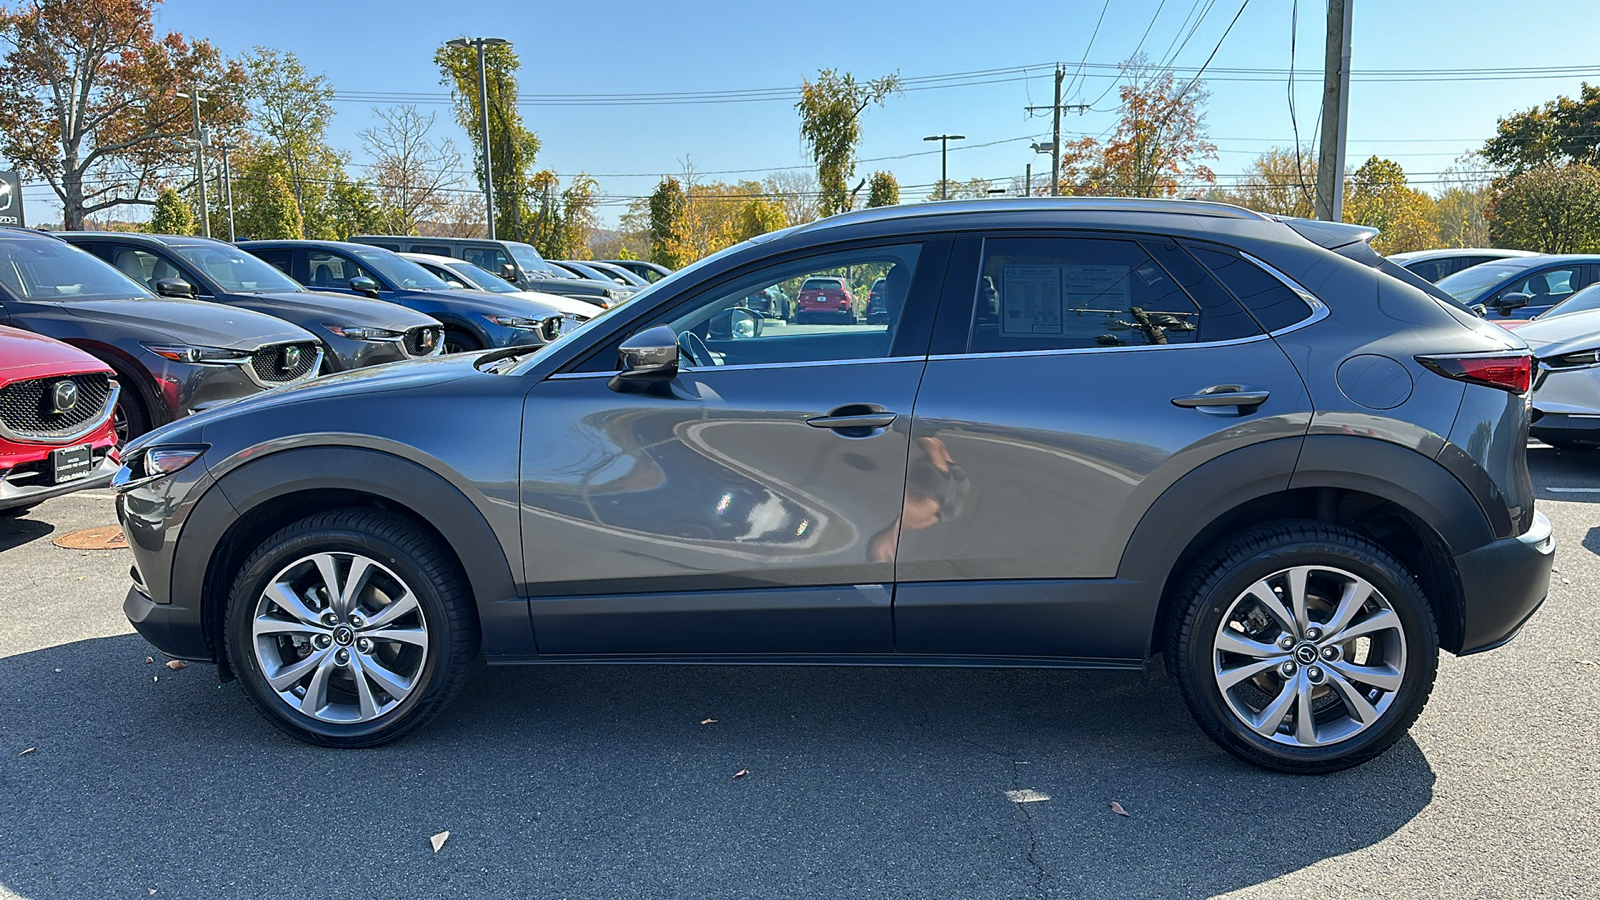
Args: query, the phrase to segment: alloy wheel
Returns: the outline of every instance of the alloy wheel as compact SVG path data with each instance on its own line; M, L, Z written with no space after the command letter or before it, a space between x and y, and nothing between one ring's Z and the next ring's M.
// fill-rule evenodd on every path
M430 645L428 624L414 592L398 575L375 560L356 553L328 552L303 557L286 567L268 583L257 602L251 625L252 644L265 680L277 697L292 710L318 721L336 724L366 724L390 714L419 686Z
M1406 638L1400 618L1387 598L1366 580L1345 570L1324 566L1300 566L1281 570L1254 583L1236 597L1222 618L1213 643L1214 681L1230 711L1253 732L1276 743L1296 747L1317 747L1344 741L1374 726L1391 706L1405 679Z

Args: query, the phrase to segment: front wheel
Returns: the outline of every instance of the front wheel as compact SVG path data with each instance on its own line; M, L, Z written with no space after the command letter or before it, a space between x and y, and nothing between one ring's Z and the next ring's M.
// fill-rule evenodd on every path
M469 333L456 329L447 329L444 334L442 354L451 354L477 351L482 349L481 344Z
M1180 619L1167 640L1167 664L1198 724L1213 740L1238 758L1268 769L1293 773L1323 773L1356 766L1380 755L1403 736L1420 713L1433 687L1439 646L1435 620L1412 575L1390 554L1356 532L1322 523L1290 522L1246 531L1203 558L1178 598Z
M456 561L408 519L382 511L350 509L314 515L272 534L246 561L233 584L226 615L227 656L251 701L272 724L304 742L333 747L370 747L390 742L415 729L447 705L459 689L478 647L477 623L469 589Z

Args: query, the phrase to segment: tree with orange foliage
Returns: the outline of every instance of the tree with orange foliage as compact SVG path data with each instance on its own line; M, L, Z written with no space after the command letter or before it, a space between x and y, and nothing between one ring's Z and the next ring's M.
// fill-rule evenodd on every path
M1123 113L1110 140L1104 143L1090 137L1063 146L1061 194L1143 197L1172 197L1215 182L1215 173L1202 161L1216 158L1217 147L1206 139L1203 106L1209 94L1201 81L1190 79L1180 87L1170 71L1152 71L1142 54L1125 61L1120 67L1127 81L1120 89Z
M47 180L62 202L65 228L81 228L88 214L130 204L154 205L156 192L168 179L166 170L182 164L192 149L191 102L173 94L197 86L223 86L206 97L202 116L213 129L233 129L247 117L239 92L245 78L239 63L223 60L213 45L174 33L156 36L151 15L158 0L33 0L16 5L0 5L0 43L9 48L0 62L0 151L24 171Z

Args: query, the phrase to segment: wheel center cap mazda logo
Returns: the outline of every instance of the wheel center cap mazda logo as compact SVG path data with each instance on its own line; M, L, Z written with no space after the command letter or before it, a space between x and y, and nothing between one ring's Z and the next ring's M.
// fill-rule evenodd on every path
M347 625L340 625L333 630L332 637L335 642L342 646L350 646L354 641L354 630Z
M51 390L51 412L58 414L63 414L69 412L75 408L79 399L79 390L77 384L71 381L63 381L55 384Z
M301 348L292 346L285 349L282 367L285 373L292 372L299 365L301 358Z
M1296 657L1302 664L1309 664L1315 662L1317 658L1317 651L1315 647L1309 644L1301 644L1294 653Z

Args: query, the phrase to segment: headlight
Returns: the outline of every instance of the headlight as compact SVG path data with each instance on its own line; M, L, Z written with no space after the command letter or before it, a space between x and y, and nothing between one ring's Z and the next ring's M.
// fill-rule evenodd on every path
M1541 359L1542 364L1550 368L1573 368L1600 365L1600 350L1591 350L1565 354L1558 356Z
M541 328L543 320L529 317L511 316L484 316L487 320L502 327L531 330Z
M171 445L150 447L125 460L113 483L113 488L122 491L168 476L188 466L200 457L210 446L205 444Z
M402 340L404 336L403 332L371 327L349 326L330 324L325 323L323 327L332 333L349 339L369 341L385 341L390 342Z
M224 348L184 345L167 345L144 343L144 348L163 358L176 362L206 364L243 364L249 362L250 356L248 352Z

